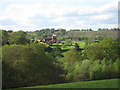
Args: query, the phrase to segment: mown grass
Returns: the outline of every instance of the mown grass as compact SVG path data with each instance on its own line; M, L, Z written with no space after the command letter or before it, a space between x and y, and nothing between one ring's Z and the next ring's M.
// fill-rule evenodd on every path
M84 48L86 45L85 41L73 41L72 44L74 46L67 46L66 44L66 46L61 43L54 43L51 45L57 45L55 46L60 45L61 45L61 49L64 50L65 50L69 49L74 48L75 43L76 43L81 47L79 48Z
M109 79L105 80L100 80L92 81L78 82L67 83L61 84L47 85L40 86L26 87L11 89L8 90L25 90L29 88L31 90L35 90L33 89L37 88L35 89L40 88L38 89L43 88L118 88L118 79Z
M66 50L69 49L74 48L74 46L62 46L61 48L62 50Z

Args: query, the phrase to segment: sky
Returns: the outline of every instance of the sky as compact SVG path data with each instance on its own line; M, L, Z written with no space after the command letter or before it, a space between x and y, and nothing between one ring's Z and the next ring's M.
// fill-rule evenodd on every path
M91 29L96 30L99 28L117 28L118 26L118 1L120 0L0 0L0 29L11 30L16 31L21 30L28 31L32 31L39 30L45 28L53 28L57 29L59 28L63 28L67 30L74 29L86 29L93 28Z

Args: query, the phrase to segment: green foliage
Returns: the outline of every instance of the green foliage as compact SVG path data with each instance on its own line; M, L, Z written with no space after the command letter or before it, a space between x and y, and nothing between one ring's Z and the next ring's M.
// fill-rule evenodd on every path
M108 30L103 30L103 29L96 31L92 31L91 29L85 30L81 30L77 29L79 30L74 29L69 31L67 31L64 29L58 29L50 28L52 29L47 28L45 29L38 30L34 32L28 32L28 37L32 39L38 38L36 39L42 38L40 39L44 38L48 38L51 37L53 33L57 35L57 39L61 41L65 41L67 39L76 40L74 41L88 40L89 42L93 42L97 40L104 40L102 39L107 38L118 39L118 34L119 30L118 28L114 29L115 28Z
M9 30L6 32L11 33L13 32L13 30Z
M90 73L90 78L91 80L96 79L105 79L117 77L117 73L116 73L114 68L113 61L111 60L109 61L105 59L101 61L99 60L94 61L92 65L90 66L90 70L89 75Z
M3 30L0 32L0 35L2 35L2 45L8 44L8 40L9 36L7 31Z
M52 53L54 57L61 57L62 55L62 53L61 55L62 51L60 47L59 46L55 46L53 49L53 53Z
M115 72L116 72L118 77L120 78L120 58L118 58L114 63Z
M77 51L76 48L74 48L65 53L64 56L61 60L63 63L63 65L66 71L66 79L70 81L81 81L88 80L105 79L119 77L118 74L119 73L118 69L120 65L116 63L120 63L118 62L119 58L117 51L117 47L119 47L118 42L113 40L107 39L102 41L99 43L91 44L86 48L88 49L85 49L83 53L87 54L87 60L86 58L85 60L86 56L82 55L80 55L80 51ZM117 55L114 55L115 54Z
M34 35L31 31L31 36L27 35L27 33L22 31L16 32L8 32L3 30L2 39L3 39L2 56L3 62L2 60L3 66L3 88L15 87L24 86L36 85L49 84L56 83L64 81L64 77L69 81L74 81L95 80L100 79L119 78L120 76L120 57L118 54L118 50L120 46L119 42L110 34L114 31L105 32L107 31L82 31L78 30L72 31L67 31L63 29L61 29L55 30L54 28L50 29L47 29L49 28L34 32ZM53 33L57 35L59 40L63 40L62 43L55 43L56 46L49 46L44 43L40 42L36 42L29 45L29 41L28 36L30 39L32 35L36 36L31 38L44 38L51 37ZM102 39L106 37L114 38L114 39ZM81 48L85 49L81 51L78 50ZM95 41L97 40L101 40L103 41L95 42ZM11 43L10 44L12 45L5 45L7 44ZM64 54L61 51L65 51ZM81 40L86 40L84 41L79 41ZM65 50L66 50L68 49L67 53ZM109 33L110 35L106 34ZM63 45L60 47L58 46ZM75 47L71 46L74 45Z
M62 40L64 39L63 36L66 35L66 30L65 29L57 29L56 31L54 28L49 29L49 28L38 30L37 31L33 32L34 35L32 35L32 33L28 33L29 34L28 37L32 37L33 38L33 36L38 38L48 38L51 37L53 34L56 34L58 36L58 40ZM36 34L35 33L36 33Z
M96 79L101 79L101 72L102 70L101 69L100 60L95 60L97 61L94 61L90 68L90 73L89 71L90 77L91 80Z
M74 49L71 49L65 53L65 55L62 60L63 61L65 65L71 66L75 64L76 62L81 60L81 58L78 51L75 50L77 49L72 48Z
M79 53L79 51L78 51L74 48L72 49L71 49L65 53L64 57L60 60L62 61L65 71L66 69L66 79L72 81L74 77L73 76L73 72L76 62L78 62L82 60L81 58L82 58Z
M97 59L103 60L105 57L107 60L111 60L110 59L114 61L118 58L119 58L118 51L118 49L120 46L118 42L118 41L110 39L106 39L104 40L99 43L90 44L90 45L85 48L85 53L88 59L93 60L99 60Z
M118 66L116 64L118 61L113 64L113 61L110 60L110 61L103 59L105 60L100 61L102 60L97 60L93 61L89 60L85 60L77 62L68 69L65 70L67 70L66 79L70 81L78 81L93 80L97 80L104 79L115 78L119 77L118 74L117 68Z
M69 39L68 39L63 43L66 45L72 45L72 41Z
M3 62L3 88L16 87L23 86L36 85L47 84L61 82L59 81L64 80L59 77L59 76L61 72L56 70L60 70L58 66L56 66L54 61L52 57L47 54L44 49L45 49L45 46L38 44L32 44L28 45L17 45L3 46L2 50L3 54L2 58Z
M18 85L17 81L17 77L18 78L16 74L17 74L17 71L15 69L17 68L13 68L14 64L12 63L16 62L14 61L19 59L21 55L21 51L20 51L22 46L10 45L12 46L3 46L2 49L2 74L3 78L2 76L3 80L2 78L3 85L3 89L5 87L14 87ZM9 85L8 83L9 81Z
M74 81L80 81L89 80L89 69L92 62L89 60L83 60L83 61L76 63L73 73L74 75Z
M30 42L29 38L28 40L26 36L27 34L28 33L21 31L17 31L19 32L14 32L10 34L9 43L12 44L26 44Z
M74 46L77 51L81 50L80 49L78 44L76 43L75 42L75 46Z

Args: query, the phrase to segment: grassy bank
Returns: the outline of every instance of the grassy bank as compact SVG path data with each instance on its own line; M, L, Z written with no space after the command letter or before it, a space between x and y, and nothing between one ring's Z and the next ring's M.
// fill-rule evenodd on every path
M8 90L23 90L24 89L25 90L29 88L30 90L34 90L36 88L118 88L118 79L108 79L106 80L100 80L92 81L78 82L67 83L61 84L47 85L40 86L26 87L11 89Z

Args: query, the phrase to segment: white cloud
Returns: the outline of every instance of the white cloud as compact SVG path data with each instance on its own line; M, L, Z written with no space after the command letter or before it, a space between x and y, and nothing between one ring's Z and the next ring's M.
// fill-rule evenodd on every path
M7 2L5 3L10 2L19 2L17 3L22 2L57 2L55 3L59 2L57 3L62 2L85 2L87 0L69 0L71 1L67 0L1 0L1 2Z
M6 26L1 25L1 28L6 28L21 29L19 28L24 29L31 28L35 30L36 29L41 28L36 25L35 23L37 23L41 24L42 23L53 23L53 26L47 26L48 27L54 27L58 28L59 27L64 28L79 28L98 27L100 26L98 25L103 25L101 27L107 26L109 27L116 26L116 23L115 25L111 24L106 25L101 23L101 24L99 22L99 20L108 20L112 18L116 15L117 15L117 6L118 0L116 0L110 3L104 5L100 7L90 6L83 6L85 5L79 6L73 6L66 4L62 5L57 3L57 2L61 2L61 0L38 0L42 2L48 2L46 1L53 2L53 3L44 4L40 3L26 4L12 4L8 5L6 11L5 9L3 13L0 17L0 20L6 20L10 19L16 22L17 25L16 26L14 25L8 26L10 25L4 25ZM28 2L28 0L10 0L9 2ZM89 0L71 0L71 2L86 2ZM30 2L34 2L39 1L37 0L29 0ZM36 19L32 18L36 16L37 15L40 17L36 17L40 19ZM90 25L94 20L95 24L96 25ZM60 24L58 26L54 25L54 23ZM70 2L69 0L65 0L65 2ZM96 0L92 0L90 1L94 1ZM5 2L7 1L3 1L1 2ZM97 23L98 23L100 24L97 25ZM43 21L47 20L46 21L46 22ZM42 26L45 27L47 27L46 26ZM109 0L105 0L107 1ZM32 22L36 22L34 23Z
M109 19L113 17L113 15L105 14L100 15L92 16L91 20L105 20Z
M104 5L100 7L96 7L86 6L82 6L78 7L78 14L82 15L86 14L90 15L88 14L102 13L104 14L105 13L111 12L113 10L117 12L118 8L118 0L116 0L112 2Z
M104 11L113 10L114 8L117 12L118 8L118 4L119 0L115 0L112 2L104 5L98 10L102 12Z
M52 20L51 21L51 22L58 23L60 23L65 22L69 19L65 17L58 17L60 18L56 18Z

